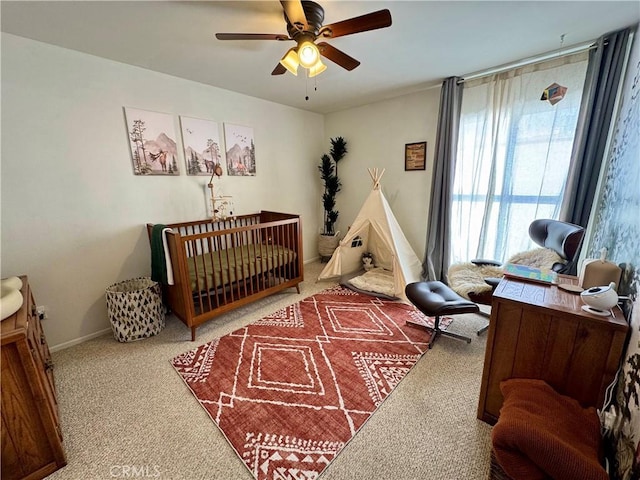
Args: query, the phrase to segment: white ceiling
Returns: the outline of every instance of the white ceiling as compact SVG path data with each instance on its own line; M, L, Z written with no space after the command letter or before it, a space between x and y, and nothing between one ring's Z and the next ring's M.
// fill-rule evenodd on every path
M314 80L288 74L271 77L271 71L293 42L261 41L219 41L214 36L215 32L286 33L281 4L277 1L68 1L1 1L2 31L103 57L319 113L328 113L427 88L452 75L460 76L559 49L564 34L563 48L595 39L606 32L640 22L640 2L636 1L320 1L325 11L325 25L385 8L390 10L393 23L391 27L328 40L334 46L361 61L361 66L350 72L326 60L328 69Z

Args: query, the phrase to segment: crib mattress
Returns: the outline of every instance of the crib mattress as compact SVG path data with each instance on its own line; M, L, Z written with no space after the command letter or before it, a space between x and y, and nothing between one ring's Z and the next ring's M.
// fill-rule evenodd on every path
M196 292L214 289L241 280L248 279L294 261L297 257L296 252L281 245L261 244L252 244L206 253L187 258L188 269L191 282L191 291Z

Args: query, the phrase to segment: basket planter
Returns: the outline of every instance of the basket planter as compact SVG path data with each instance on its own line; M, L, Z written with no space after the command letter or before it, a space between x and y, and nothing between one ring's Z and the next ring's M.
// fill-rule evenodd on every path
M120 342L129 342L152 336L160 332L165 327L165 318L164 309L161 298L161 289L159 284L147 277L141 277L117 283L107 288L106 293L107 310L113 333L116 340Z
M322 260L330 258L333 254L338 245L340 240L339 235L338 231L335 235L326 235L320 234L318 241L318 251L320 256Z

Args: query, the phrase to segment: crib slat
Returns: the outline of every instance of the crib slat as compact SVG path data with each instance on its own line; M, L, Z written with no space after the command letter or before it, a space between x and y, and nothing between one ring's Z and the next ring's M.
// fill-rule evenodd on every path
M229 238L231 234L226 234L223 239L224 241L223 248L225 249L222 251L226 252L228 278L226 282L223 280L223 285L229 285L229 301L233 302L235 298L234 292L231 283L231 275L230 268L232 264L231 262L229 253L231 249L231 242ZM227 289L224 289L226 293ZM226 296L225 298L225 304L226 302Z
M216 303L216 307L220 307L226 303L224 290L224 277L223 260L222 253L221 238L218 233L214 238L215 239L214 244L215 249L211 256L215 255L217 259L219 267L219 279L214 276L214 288Z
M275 227L275 249L273 265L274 275L276 279L276 283L279 284L283 282L282 273L282 267L281 269L282 262L280 258L280 247L282 244L282 231L284 227L283 225L278 225L280 226Z
M290 256L290 252L288 248L284 253L284 258L283 256L285 266L284 269L286 278L288 279L292 277L291 267L292 267ZM291 243L291 232L290 225L286 225L284 228L285 230L284 234L285 238L284 244L288 247Z
M209 256L211 265L212 279L212 285L207 285L207 300L208 310L212 310L214 308L212 304L213 299L214 300L218 298L215 294L216 288L216 282L215 265L214 258L213 237L209 236L206 240L207 244L207 252Z
M257 231L253 228L250 232L250 241L253 247L254 251L253 257L254 273L254 277L251 283L250 281L251 291L252 296L254 294L256 289L260 290L259 282L261 274L261 260L260 255L259 244L257 241Z
M244 239L244 231L236 233L237 241L237 251L240 257L240 266L235 269L241 271L237 277L238 281L238 290L242 290L243 293L238 294L247 296L246 278L245 271L245 261L244 252L243 248L245 244Z
M193 261L194 269L196 273L195 278L195 290L197 297L197 302L195 302L195 311L201 313L202 313L202 287L200 283L199 275L197 275L198 269L198 263L200 258L204 267L204 258L198 255L193 255ZM197 246L195 241L190 241L191 249L193 252L197 252Z
M256 283L258 291L264 290L265 287L263 261L264 262L263 235L262 229L255 229L254 231L256 250L254 255L256 259L256 267L258 268L256 278Z

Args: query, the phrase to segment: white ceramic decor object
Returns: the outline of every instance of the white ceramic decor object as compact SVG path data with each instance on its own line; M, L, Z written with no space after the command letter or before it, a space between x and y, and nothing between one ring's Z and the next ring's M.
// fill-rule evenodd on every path
M611 282L608 286L596 286L583 291L580 295L585 305L581 308L584 310L591 313L602 316L608 316L611 314L610 309L616 305L618 301L618 295L615 289L615 282Z
M0 284L5 287L11 288L12 289L21 290L23 285L21 279L16 276L12 276L14 277L10 277L0 280Z
M2 320L12 315L19 310L23 303L23 297L19 289L12 288L2 283L0 286L1 299L0 297L0 316Z

